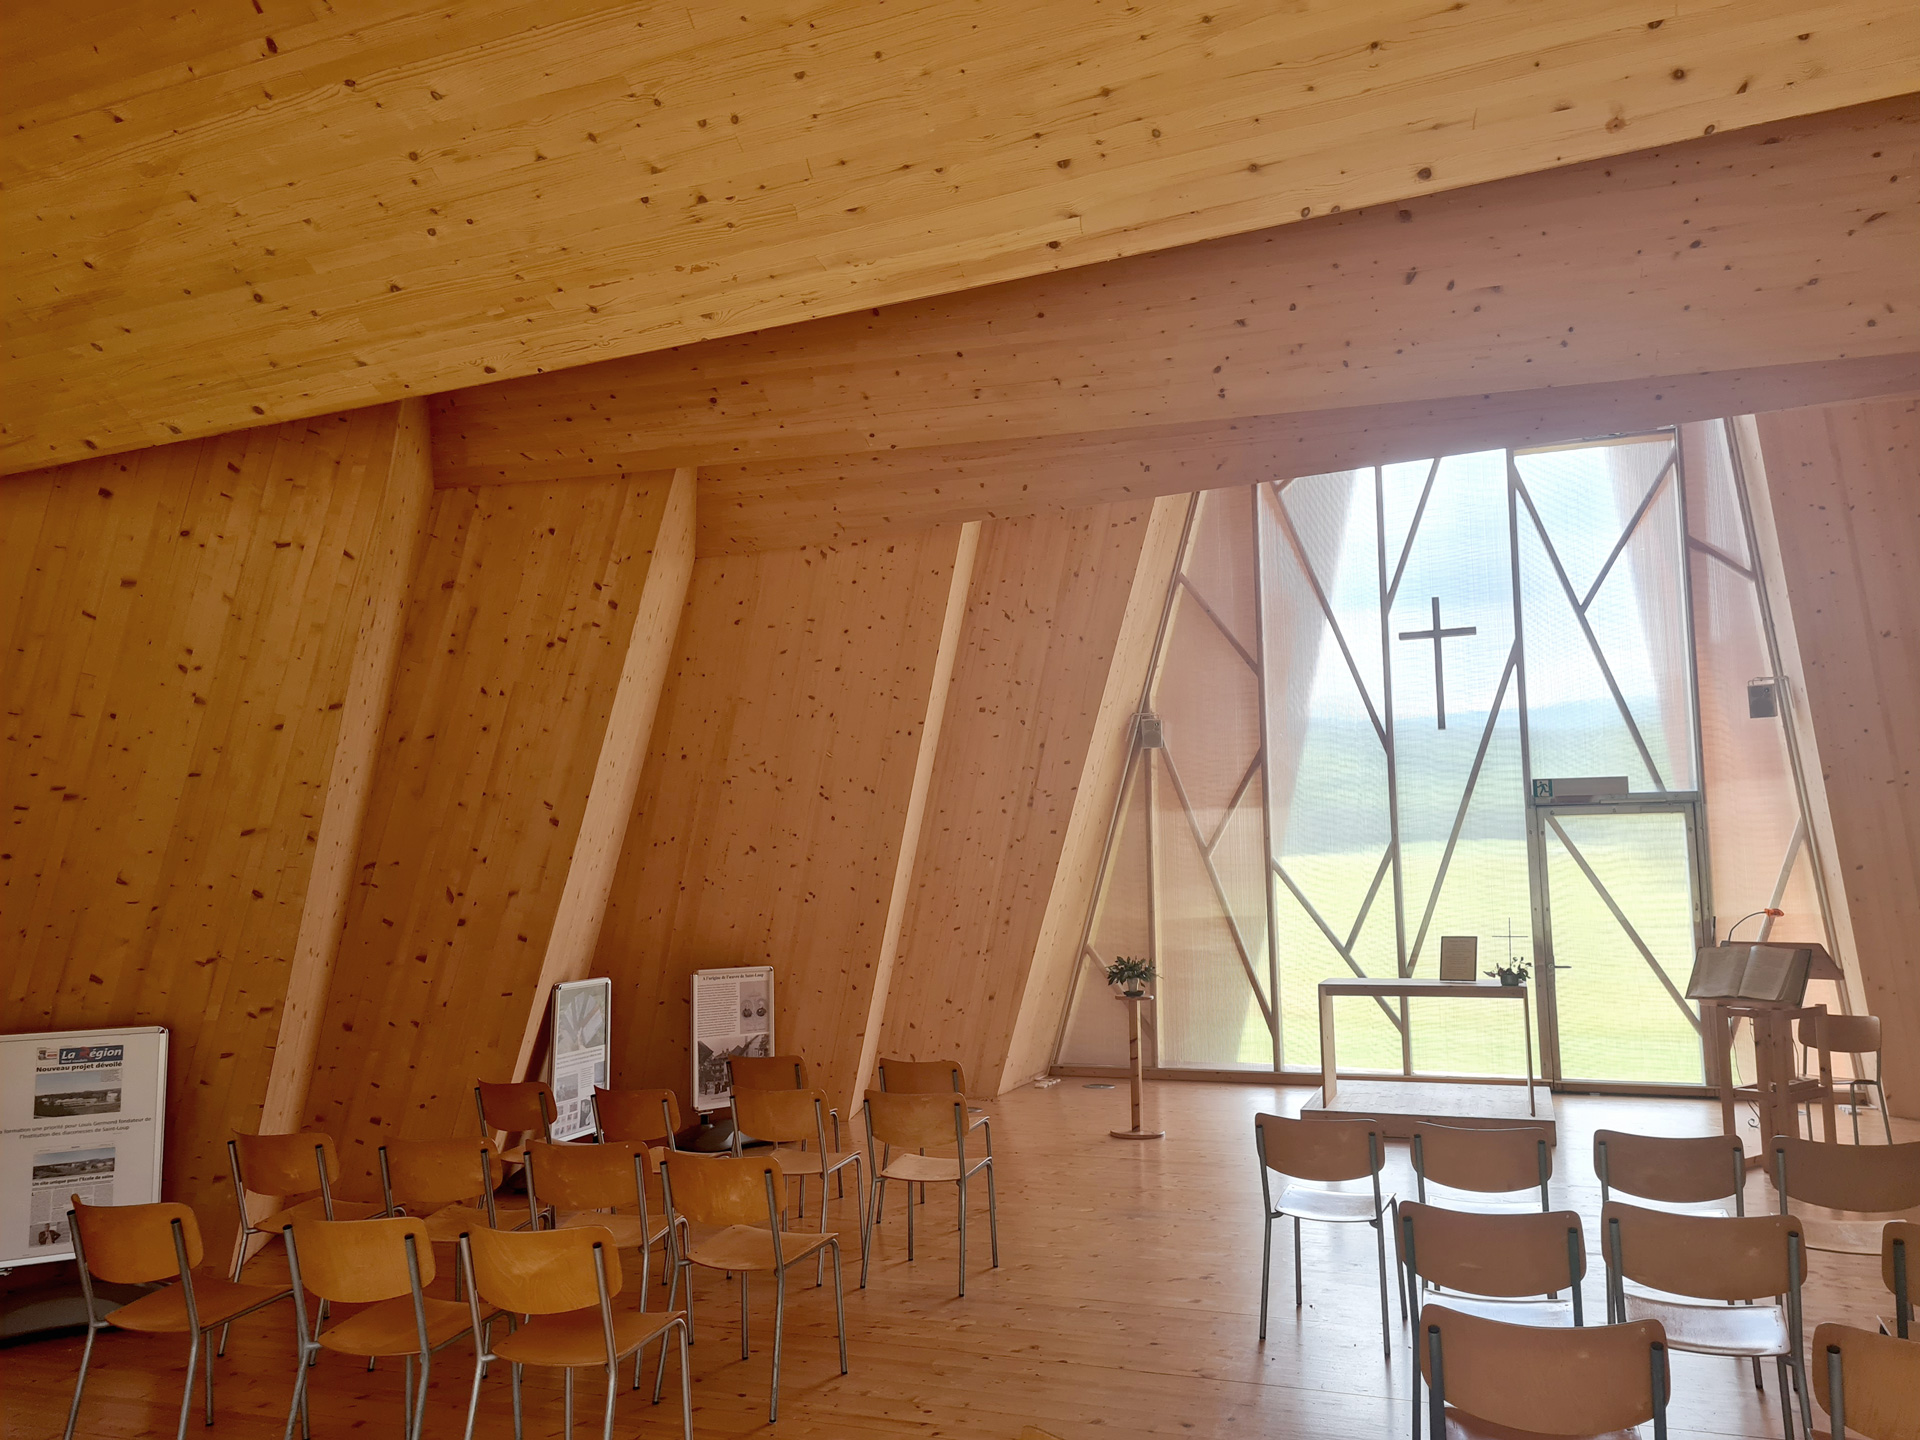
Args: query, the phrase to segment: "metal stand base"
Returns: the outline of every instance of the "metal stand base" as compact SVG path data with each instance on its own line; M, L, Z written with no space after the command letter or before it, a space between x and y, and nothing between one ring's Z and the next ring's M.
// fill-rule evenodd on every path
M1114 1130L1109 1132L1112 1138L1140 1140L1152 1140L1164 1138L1165 1132L1161 1131L1125 1130Z

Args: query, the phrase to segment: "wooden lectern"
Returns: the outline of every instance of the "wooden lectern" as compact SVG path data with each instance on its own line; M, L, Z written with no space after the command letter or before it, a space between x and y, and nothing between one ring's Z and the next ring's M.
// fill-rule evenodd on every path
M1760 1153L1748 1157L1749 1168L1762 1165L1767 1143L1776 1135L1799 1135L1798 1107L1802 1103L1818 1104L1823 1115L1824 1135L1830 1141L1836 1133L1831 1057L1821 1022L1827 1014L1826 1006L1746 998L1699 998L1708 1085L1720 1094L1724 1135L1739 1135L1736 1105L1743 1100L1755 1104L1760 1116ZM1753 1024L1756 1075L1752 1085L1736 1084L1731 1050L1740 1019ZM1818 1074L1799 1078L1794 1033L1798 1021L1813 1018L1818 1058ZM1781 942L1812 952L1807 979L1844 982L1842 972L1823 946L1803 942Z

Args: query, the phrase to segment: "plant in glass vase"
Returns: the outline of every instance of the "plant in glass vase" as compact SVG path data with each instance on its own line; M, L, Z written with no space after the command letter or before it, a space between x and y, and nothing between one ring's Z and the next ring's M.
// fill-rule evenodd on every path
M1110 985L1120 987L1122 996L1132 999L1145 998L1147 983L1155 978L1156 970L1151 961L1143 958L1121 956L1106 967L1106 979Z

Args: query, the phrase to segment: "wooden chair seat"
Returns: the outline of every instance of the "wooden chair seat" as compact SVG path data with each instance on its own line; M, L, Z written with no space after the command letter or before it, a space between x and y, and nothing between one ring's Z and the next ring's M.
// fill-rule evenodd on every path
M657 1243L667 1233L668 1223L664 1214L650 1214L644 1227L639 1215L598 1211L582 1211L561 1214L556 1228L567 1229L591 1226L605 1229L610 1232L616 1249L641 1248Z
M1881 1220L1835 1220L1801 1217L1808 1251L1876 1258L1880 1256L1885 1222Z
M1579 1436L1548 1436L1539 1432L1518 1430L1484 1421L1463 1414L1449 1405L1447 1413L1446 1440L1641 1440L1641 1432L1637 1430L1614 1430L1601 1435Z
M856 1152L806 1150L777 1148L773 1153L778 1157L782 1170L789 1178L830 1174L844 1166L859 1162L862 1157Z
M429 1240L434 1243L456 1243L460 1235L478 1228L490 1228L491 1220L484 1207L453 1203L421 1217L425 1224Z
M491 1346L492 1355L514 1363L558 1367L598 1367L606 1365L606 1342L602 1314L590 1309L550 1315L536 1315L509 1334L496 1339ZM661 1335L670 1325L683 1318L683 1312L643 1312L623 1306L611 1312L616 1358L624 1358Z
M333 1352L356 1356L416 1355L420 1350L419 1331L411 1295L377 1302L331 1325L317 1336L318 1345ZM426 1296L423 1302L429 1348L436 1349L470 1329L469 1307L464 1303Z
M708 1268L729 1271L772 1271L776 1269L769 1230L762 1226L736 1225L689 1243L685 1253L690 1262ZM781 1231L781 1259L789 1266L838 1240L837 1232Z
M286 1226L304 1219L323 1220L328 1218L323 1197L316 1195L275 1211L253 1222L252 1229L277 1236ZM339 1220L357 1220L377 1217L383 1213L383 1206L377 1202L344 1200L336 1196L332 1204L332 1218Z
M193 1284L200 1325L203 1330L290 1296L292 1287L233 1282L208 1274L196 1273ZM146 1333L186 1333L190 1328L182 1287L175 1283L112 1311L104 1317L117 1328Z
M1332 1191L1313 1186L1291 1185L1283 1189L1275 1208L1275 1214L1291 1218L1338 1223L1373 1223L1378 1213L1371 1193ZM1391 1206L1392 1196L1386 1196L1382 1202L1383 1207Z
M1649 1319L1661 1322L1672 1350L1740 1358L1766 1358L1788 1353L1792 1345L1782 1307L1768 1305L1738 1306L1689 1304L1629 1293L1625 1297L1626 1317L1629 1321Z
M961 1177L960 1161L953 1156L921 1155L908 1152L894 1156L879 1172L882 1179L915 1183L956 1183ZM983 1158L967 1165L966 1173L970 1176L985 1166L988 1162Z
M1571 1327L1575 1321L1570 1301L1523 1299L1510 1300L1462 1295L1434 1286L1428 1288L1428 1297L1452 1310L1504 1323L1546 1327Z

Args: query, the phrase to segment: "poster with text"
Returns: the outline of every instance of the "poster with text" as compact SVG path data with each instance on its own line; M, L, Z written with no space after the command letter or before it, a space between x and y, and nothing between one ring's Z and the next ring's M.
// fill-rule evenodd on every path
M556 1141L573 1139L594 1133L593 1089L610 1084L610 1019L612 983L608 977L556 985L552 991L549 1070L556 1110L551 1132Z
M74 1195L93 1204L147 1204L161 1199L160 1187L168 1031L158 1027L0 1035L0 1267L65 1260L74 1256L67 1215Z
M768 1057L774 1054L773 1001L773 970L769 965L695 971L692 977L693 1087L695 1108L703 1112L728 1105L731 1092L727 1061L736 1056Z

